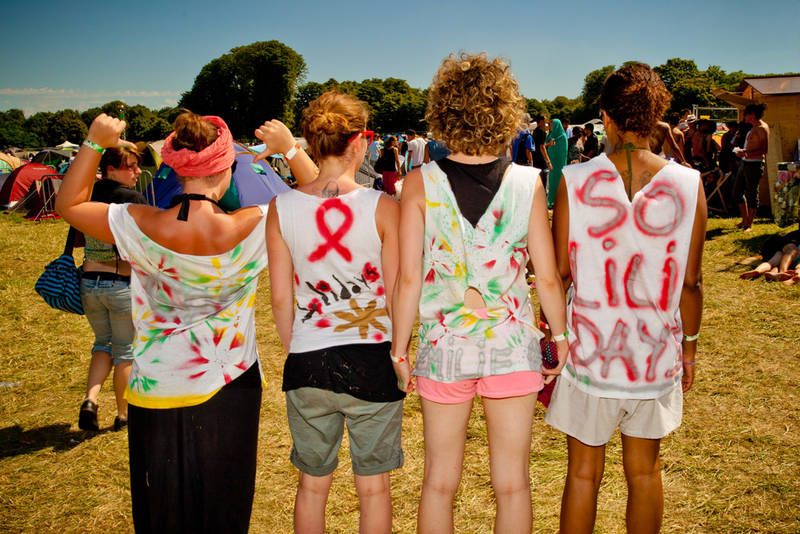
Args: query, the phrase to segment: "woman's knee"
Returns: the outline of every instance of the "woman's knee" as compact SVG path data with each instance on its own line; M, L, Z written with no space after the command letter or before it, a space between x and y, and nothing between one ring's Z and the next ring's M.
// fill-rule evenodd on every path
M321 477L312 476L306 473L300 472L298 484L298 492L315 495L318 496L327 497L332 481L332 474Z
M452 498L457 491L461 480L461 473L454 474L445 472L444 470L437 470L433 469L425 473L423 480L423 486L426 491L434 493Z
M355 475L355 485L358 496L361 500L377 497L382 497L390 494L390 486L389 473L383 473L378 475L364 476Z
M496 474L492 473L491 478L491 482L495 493L498 498L504 495L512 495L524 492L526 493L530 491L530 477L528 472L522 471L516 472L508 472Z

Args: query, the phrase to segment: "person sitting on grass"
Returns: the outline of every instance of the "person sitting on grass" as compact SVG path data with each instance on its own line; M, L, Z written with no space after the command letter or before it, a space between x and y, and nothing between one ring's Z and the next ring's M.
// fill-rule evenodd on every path
M797 245L800 241L800 229L783 236L771 236L767 239L762 248L762 259L765 260L754 269L740 274L741 279L750 280L758 278L763 274L767 281L780 281L787 285L793 285L800 280L796 268L800 260L800 250Z

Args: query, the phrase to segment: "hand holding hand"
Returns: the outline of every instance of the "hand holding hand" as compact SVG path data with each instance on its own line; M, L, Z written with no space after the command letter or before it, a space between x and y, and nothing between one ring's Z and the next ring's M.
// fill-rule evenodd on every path
M569 348L569 344L567 340L562 339L556 342L558 362L558 366L552 369L543 368L542 373L545 377L544 381L545 385L553 381L559 375L560 375L567 361Z
M94 120L90 126L87 136L88 140L99 145L104 148L109 148L121 145L120 136L127 126L125 121L111 117L101 112Z
M403 362L392 362L394 370L398 380L398 388L407 393L414 391L415 387L414 381L411 372L411 367L407 358Z
M274 118L273 120L267 121L255 131L255 136L266 144L265 150L257 155L254 161L264 160L269 155L279 153L284 154L290 150L294 145L295 141L294 137L286 125Z

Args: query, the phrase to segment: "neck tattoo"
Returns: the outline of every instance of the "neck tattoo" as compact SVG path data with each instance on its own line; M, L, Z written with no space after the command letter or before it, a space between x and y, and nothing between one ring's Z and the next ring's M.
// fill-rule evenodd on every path
M628 184L624 184L628 195L629 200L632 199L632 180L633 176L632 169L631 152L635 150L650 150L650 147L641 147L637 146L630 142L618 147L626 151L626 158L629 182Z
M339 187L335 180L327 183L324 187L321 192L321 196L324 198L334 198L339 196Z

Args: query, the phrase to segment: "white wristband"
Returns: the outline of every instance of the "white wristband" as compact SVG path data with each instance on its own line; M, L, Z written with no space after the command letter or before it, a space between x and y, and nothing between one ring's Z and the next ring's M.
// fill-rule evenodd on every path
M406 361L407 359L407 354L402 355L404 356L396 357L390 353L390 358L392 362L397 363L401 363Z
M301 147L297 141L292 148L284 154L284 156L287 160L291 160L297 153Z
M565 330L563 334L551 336L554 341L564 341L568 340L569 336L569 331L567 330L569 329Z

